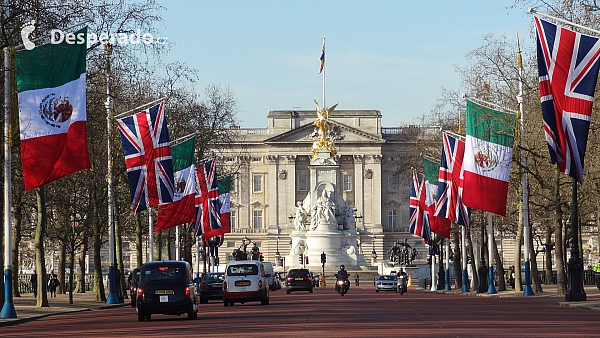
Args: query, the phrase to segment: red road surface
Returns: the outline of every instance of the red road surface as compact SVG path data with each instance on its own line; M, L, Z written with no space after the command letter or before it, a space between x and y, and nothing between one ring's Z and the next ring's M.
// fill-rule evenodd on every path
M235 334L244 337L411 337L419 336L432 337L600 337L600 312L556 305L564 297L520 297L502 298L441 294L411 289L404 296L391 292L375 292L372 286L352 287L344 298L330 289L316 289L312 295L307 292L292 292L289 296L283 290L272 292L270 305L261 306L259 301L227 307L216 301L200 305L199 319L189 320L184 316L153 315L151 321L138 323L134 308L125 307L54 316L14 326L0 328L0 337L15 337L19 336L38 337L58 336L65 337L105 337L124 336L169 337L179 335L213 337L230 337Z

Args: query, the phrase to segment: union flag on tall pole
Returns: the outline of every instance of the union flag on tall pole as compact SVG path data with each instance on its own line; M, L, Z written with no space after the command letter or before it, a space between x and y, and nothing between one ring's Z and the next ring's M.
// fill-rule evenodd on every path
M194 222L194 232L195 236L202 235L204 242L210 238L224 233L221 217L218 180L217 179L216 160L213 159L203 164L197 171L197 180L198 184L195 202L196 208L196 216Z
M425 210L426 189L424 188L425 182L421 185L417 176L417 172L413 169L413 178L411 187L410 204L409 232L423 238L426 243L431 242L431 232L429 223L425 215Z
M133 213L145 210L150 207L172 202L174 191L174 180L171 150L166 118L164 111L164 102L131 116L117 120L123 145L132 201Z
M599 69L600 43L598 38L581 34L538 18L534 16L537 36L537 51L540 93L545 135L552 163L556 163L560 171L572 177L582 184L584 161L592 108Z

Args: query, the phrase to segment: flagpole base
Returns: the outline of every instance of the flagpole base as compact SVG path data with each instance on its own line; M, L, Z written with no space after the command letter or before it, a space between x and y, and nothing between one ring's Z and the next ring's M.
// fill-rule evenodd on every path
M17 316L13 301L12 284L12 269L5 269L4 274L5 280L4 288L5 294L5 301L3 305L2 309L0 313L0 318L17 318Z
M115 271L115 267L111 265L109 268L109 288L110 288L108 297L107 298L106 304L119 304L119 301L115 291L116 290Z
M462 270L462 291L464 293L470 292L468 278L467 270Z
M487 293L490 294L496 294L497 292L497 291L494 285L494 280L493 267L490 266L489 269L489 285Z
M445 272L445 291L449 291L451 290L450 281L450 273L448 269L446 269Z
M525 283L523 292L523 296L532 296L535 294L534 293L531 286L530 267L530 262L525 260L524 264L525 276Z

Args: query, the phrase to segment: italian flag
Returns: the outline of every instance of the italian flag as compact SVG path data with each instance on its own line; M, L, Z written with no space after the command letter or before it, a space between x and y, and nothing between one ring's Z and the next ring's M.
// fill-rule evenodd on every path
M174 179L174 193L173 202L158 206L158 214L155 232L182 224L188 223L194 221L195 207L195 196L196 174L195 167L193 163L195 147L195 136L177 145L171 147L173 163Z
M230 210L230 190L232 178L231 176L226 176L218 181L220 208L222 228L222 233L231 233Z
M427 158L423 157L424 175L424 187L426 190L425 207L425 211L429 220L431 231L446 238L450 238L450 220L446 219L446 218L434 216L438 199L437 192L438 194L438 183L440 164Z
M514 126L516 122L516 115L493 110L467 100L465 153L463 162L464 174L463 201L465 206L506 216L506 205L512 156L512 148L514 136Z
M23 50L15 53L15 64L18 95L22 166L26 191L30 190L76 172L90 167L87 145L86 118L86 44L87 27L75 33L77 39L70 44L65 41L60 44L48 44L36 47L31 50Z

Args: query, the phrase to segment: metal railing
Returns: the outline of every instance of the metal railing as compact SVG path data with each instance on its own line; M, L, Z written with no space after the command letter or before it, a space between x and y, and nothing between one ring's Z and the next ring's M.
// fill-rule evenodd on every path
M31 274L19 274L18 279L18 285L20 293L33 293L33 288L31 282ZM92 291L94 286L94 274L85 274L85 291ZM68 275L65 275L67 282L62 285L64 291L69 293ZM76 289L77 285L77 280L78 276L74 275L73 281L73 285Z

